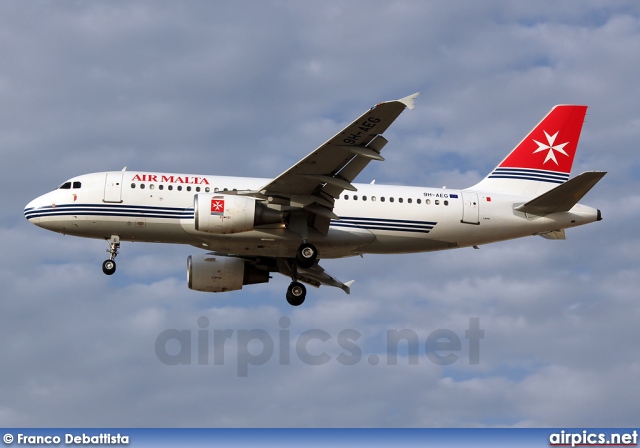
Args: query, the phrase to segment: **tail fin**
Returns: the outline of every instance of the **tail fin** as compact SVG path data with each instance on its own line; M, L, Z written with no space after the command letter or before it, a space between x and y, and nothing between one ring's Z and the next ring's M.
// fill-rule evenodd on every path
M519 194L529 194L536 195L541 194L568 180L588 106L574 105L556 105L546 116L484 180L469 189L474 189Z

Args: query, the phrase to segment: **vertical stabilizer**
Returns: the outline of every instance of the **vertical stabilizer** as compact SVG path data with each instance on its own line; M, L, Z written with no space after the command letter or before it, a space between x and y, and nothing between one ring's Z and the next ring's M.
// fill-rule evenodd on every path
M588 106L574 105L556 105L547 115L511 152L486 178L470 189L475 190L491 191L527 195L539 195L568 180Z

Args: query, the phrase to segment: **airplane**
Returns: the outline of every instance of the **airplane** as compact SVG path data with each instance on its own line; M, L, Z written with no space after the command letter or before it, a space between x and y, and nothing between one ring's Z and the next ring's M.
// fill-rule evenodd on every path
M342 282L323 270L318 260L370 254L403 254L471 247L533 235L553 240L565 240L565 229L602 220L601 210L577 203L607 172L591 171L569 178L587 108L581 105L556 105L484 179L470 188L458 189L352 183L368 163L384 161L381 152L388 142L382 134L406 108L413 109L417 93L401 99L377 104L304 158L274 179L132 171L123 170L80 175L64 182L58 188L27 203L24 213L27 220L40 227L66 235L107 240L109 257L101 266L105 275L114 274L121 241L187 244L204 250L187 258L187 281L189 289L207 292L237 291L245 285L267 283L274 272L292 278L285 299L294 307L305 302L306 285L339 287L349 295L353 281Z

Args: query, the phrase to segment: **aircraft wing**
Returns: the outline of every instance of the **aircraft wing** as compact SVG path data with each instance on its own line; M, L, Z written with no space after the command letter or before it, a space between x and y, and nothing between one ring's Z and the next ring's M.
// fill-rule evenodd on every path
M356 280L352 280L344 283L327 273L317 262L309 268L301 268L292 263L290 259L279 257L248 257L239 255L231 254L224 252L212 251L208 254L234 258L238 258L252 264L259 269L271 272L276 272L290 278L295 276L297 280L315 287L319 287L322 285L340 288L348 294L350 294L350 287Z
M344 283L331 276L316 262L311 268L305 268L305 269L298 267L296 271L296 276L297 280L306 283L315 287L322 285L337 287L350 294L350 286L355 282L354 280ZM277 270L279 273L288 277L292 277L293 269L296 269L289 261L283 258L277 258Z
M381 135L395 120L405 108L414 109L414 100L419 94L417 93L398 100L380 103L367 111L344 129L314 151L263 187L258 191L266 198L278 203L304 209L327 220L338 218L332 212L334 201L345 190L356 191L351 183L371 160L384 160L380 155L381 150L388 141Z

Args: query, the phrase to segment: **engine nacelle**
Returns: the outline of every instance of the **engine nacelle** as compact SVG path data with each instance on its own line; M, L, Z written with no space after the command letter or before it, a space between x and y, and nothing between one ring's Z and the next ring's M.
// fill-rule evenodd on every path
M187 260L187 275L188 287L193 290L208 292L222 292L238 290L242 289L243 285L269 282L269 272L257 268L241 259L208 254L200 254L193 256L189 256Z
M195 194L194 199L194 209L195 229L199 231L217 234L228 234L244 232L253 230L255 226L281 223L283 219L282 213L264 206L261 202L254 198L242 196L208 193L210 194Z

